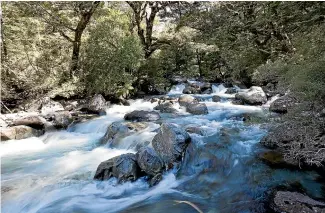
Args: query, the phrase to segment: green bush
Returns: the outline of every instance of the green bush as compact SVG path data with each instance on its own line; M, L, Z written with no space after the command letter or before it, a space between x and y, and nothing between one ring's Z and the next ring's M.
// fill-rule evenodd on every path
M127 96L132 89L131 85L136 79L134 74L140 65L141 60L143 57L142 47L137 37L129 34L123 25L118 22L113 22L105 20L101 23L97 24L96 28L91 31L85 50L85 55L83 59L83 63L84 79L87 90L90 93L101 93L107 95Z

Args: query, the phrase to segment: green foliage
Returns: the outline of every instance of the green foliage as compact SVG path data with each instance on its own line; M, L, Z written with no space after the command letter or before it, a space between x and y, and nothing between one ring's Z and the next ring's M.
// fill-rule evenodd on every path
M152 3L140 2L135 3L115 2L101 4L93 15L78 44L82 44L80 54L80 72L70 72L72 51L77 26L81 19L83 12L92 5L92 2L2 2L3 17L2 32L5 42L2 42L2 64L2 93L9 97L12 85L29 92L57 94L62 96L79 95L85 92L126 97L140 90L147 93L166 90L170 85L170 79L175 75L187 77L202 77L208 80L238 81L249 86L253 84L264 86L270 83L284 86L304 99L320 102L324 100L324 71L325 36L324 32L325 2L249 2L202 2L198 3L178 2ZM69 81L65 81L69 74L73 74ZM151 20L145 19L151 14ZM154 9L149 12L146 8ZM162 17L170 19L158 19Z
M83 58L83 65L84 79L87 90L90 93L102 93L106 95L113 95L117 93L119 95L128 95L128 91L132 89L131 84L136 79L134 74L135 74L143 56L142 47L137 37L129 34L126 30L127 25L124 20L118 19L113 20L103 20L99 23L96 26L91 32L85 48L85 54ZM114 19L114 15L110 18Z

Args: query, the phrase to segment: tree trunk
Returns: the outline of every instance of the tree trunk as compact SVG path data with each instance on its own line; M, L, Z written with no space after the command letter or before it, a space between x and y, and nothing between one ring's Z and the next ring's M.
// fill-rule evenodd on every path
M73 43L73 47L72 58L70 74L70 78L72 78L73 74L75 74L75 73L78 69L79 54L80 50L80 45L81 45L80 41L78 42L79 41L74 41Z
M198 49L196 51L197 58L197 62L199 69L199 77L202 77L203 74L202 74L201 59Z
M81 17L75 30L75 37L73 41L73 48L71 65L70 72L70 79L76 73L79 67L79 58L81 42L82 35L85 29L89 22L91 17L95 11L98 6L100 2L98 1L97 1L93 3L91 8L87 11L85 11L81 13Z
M7 60L7 50L5 41L4 32L4 28L3 30L4 25L2 15L1 2L0 5L0 11L1 27L0 25L1 29L1 36L0 34L1 47L2 51L1 52L1 61L3 62Z

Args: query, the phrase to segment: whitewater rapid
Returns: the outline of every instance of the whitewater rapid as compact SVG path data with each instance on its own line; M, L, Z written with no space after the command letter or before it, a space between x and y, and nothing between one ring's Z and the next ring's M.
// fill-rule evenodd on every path
M62 212L66 213L135 212L197 212L191 206L184 204L177 204L174 200L184 200L193 202L206 212L255 212L254 207L262 209L263 195L268 188L282 181L298 181L314 189L320 186L314 181L316 174L297 172L293 175L290 171L282 170L273 171L257 159L256 154L263 149L257 145L266 132L259 124L252 124L246 125L243 121L233 118L244 113L258 113L267 116L267 106L254 106L234 105L230 102L234 95L225 94L226 88L222 85L213 85L213 94L205 95L193 95L201 98L208 108L209 114L205 115L191 115L177 104L173 105L177 110L177 114L161 113L162 121L178 124L184 128L191 126L199 127L204 131L204 135L191 134L195 151L190 159L185 159L190 166L176 171L171 171L165 174L162 181L156 186L150 188L143 177L132 183L117 184L116 180L112 179L102 182L93 180L94 173L100 162L125 153L135 153L134 143L151 142L160 123L150 122L147 128L126 137L122 140L119 146L113 149L106 146L100 146L98 142L112 122L122 121L125 114L134 110L153 110L157 104L141 99L130 101L130 106L113 105L106 110L106 115L72 126L65 130L50 132L38 138L34 137L21 140L12 140L0 144L1 167L2 203L1 207L2 213L57 213ZM167 95L171 96L181 95L185 85L181 84L174 87ZM219 95L222 99L220 103L212 102L212 95ZM222 134L229 134L226 138Z

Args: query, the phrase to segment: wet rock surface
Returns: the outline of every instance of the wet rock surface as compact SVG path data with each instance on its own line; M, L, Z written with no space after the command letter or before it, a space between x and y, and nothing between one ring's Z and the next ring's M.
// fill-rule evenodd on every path
M216 95L215 94L212 98L212 101L215 102L220 102L221 101L221 97Z
M208 109L205 103L191 103L186 106L186 111L192 114L197 115L208 114Z
M233 87L229 88L228 87L225 93L226 94L233 94L237 93L237 89Z
M201 92L201 91L200 87L193 85L187 85L183 91L184 94L200 94Z
M164 123L166 124L162 124L158 133L153 139L152 141L152 145L154 149L158 155L165 165L168 165L174 163L172 162L180 161L183 154L191 140L190 136L187 132L176 125L172 124L170 124Z
M141 131L142 130L148 127L148 123L142 122L125 122L117 121L119 122L114 122L110 125L108 127L104 136L101 138L100 143L103 144L108 144L109 147L114 147L118 146L120 141L127 136L135 132Z
M177 110L173 107L173 103L170 101L165 102L161 103L154 108L156 110L158 110L163 113L175 113Z
M139 176L139 168L137 163L135 154L124 154L110 159L101 163L100 164L97 169L95 174L94 179L99 180L108 180L109 178L113 177L117 178L119 183L120 183L128 181L135 181Z
M145 121L155 121L160 119L160 116L158 112L152 111L136 110L126 114L124 117L125 120L138 121L140 122Z
M137 162L141 170L145 172L145 173L149 175L154 176L160 173L162 173L164 166L162 162L153 148L149 147L144 147L137 152L136 157Z

